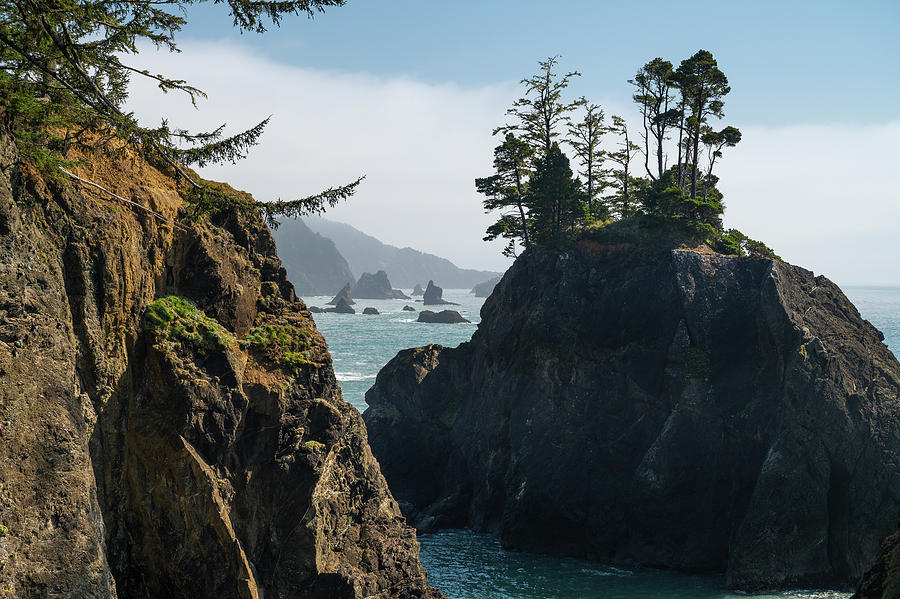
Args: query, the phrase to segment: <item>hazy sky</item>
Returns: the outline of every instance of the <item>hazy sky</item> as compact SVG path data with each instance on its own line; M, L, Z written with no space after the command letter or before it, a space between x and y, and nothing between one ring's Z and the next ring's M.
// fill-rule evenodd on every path
M130 106L151 123L165 113L176 125L202 129L226 120L233 131L273 114L272 123L249 159L238 164L205 169L203 173L252 192L259 199L296 197L367 175L356 197L328 214L390 243L437 253L465 267L503 269L508 262L480 238L491 217L483 214L472 181L491 172L492 128L504 121L504 111L520 93L517 81L535 71L537 60L560 53L563 67L584 73L570 89L602 105L607 112L634 118L627 81L641 64L658 55L676 63L702 47L713 52L732 86L722 123L738 126L744 134L741 144L727 153L719 169L726 203L725 223L767 242L786 259L846 284L900 285L900 169L894 148L900 136L900 1L834 2L539 2L527 0L428 2L420 0L353 0L312 20L295 16L263 35L236 32L222 6L204 6L189 13L190 24L180 35L181 55L146 53L143 59L154 70L188 79L210 94L195 111L183 97L161 95L150 84L135 84Z

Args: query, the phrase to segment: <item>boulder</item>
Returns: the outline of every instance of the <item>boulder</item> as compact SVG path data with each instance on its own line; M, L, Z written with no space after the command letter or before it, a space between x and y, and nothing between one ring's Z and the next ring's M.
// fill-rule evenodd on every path
M442 297L442 288L434 284L433 280L429 280L428 285L424 293L423 301L425 305L458 305L453 302L446 301Z
M429 323L455 324L457 323L470 323L470 321L461 316L459 312L451 310L444 310L437 313L429 310L424 310L419 313L419 316L416 322Z
M380 313L379 312L376 308L372 307L367 307L363 309L363 314L368 315L377 315Z
M328 302L328 305L337 305L342 298L347 305L351 305L356 304L350 293L351 287L350 283L347 283L336 295L332 300Z
M402 309L402 311L407 311L416 312L416 309L408 305L405 305Z
M405 295L401 290L393 289L384 270L380 270L374 274L364 272L350 293L351 296L358 299L410 299L410 297Z
M834 283L801 268L771 259L730 257L699 251L657 249L583 241L561 250L531 248L519 257L483 305L481 322L471 341L453 349L436 346L402 351L382 369L367 396L365 418L373 451L409 521L422 528L463 527L496 533L505 547L690 571L722 572L730 587L748 591L781 587L853 587L873 562L883 539L895 529L900 489L900 368L879 331L864 319Z
M323 313L326 311L325 310L319 307L315 306L308 306L307 310L311 313Z

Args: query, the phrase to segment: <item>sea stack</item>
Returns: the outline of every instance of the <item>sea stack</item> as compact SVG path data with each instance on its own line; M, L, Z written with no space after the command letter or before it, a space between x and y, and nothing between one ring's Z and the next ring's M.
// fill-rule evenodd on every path
M453 302L446 301L442 297L442 288L434 284L433 280L429 280L427 287L424 293L423 301L424 305L457 305Z
M453 349L436 346L403 351L383 368L368 395L365 417L372 448L409 521L422 529L461 527L496 532L506 547L682 570L726 573L728 586L749 591L782 587L853 587L872 563L884 538L895 529L900 496L900 366L876 330L829 279L777 260L599 242L587 236L564 250L531 248L518 258L483 306L481 322L471 341Z
M336 295L332 300L327 303L329 305L337 305L343 299L347 305L351 305L355 304L350 293L351 288L351 284L347 283Z
M400 290L392 289L385 270L380 270L374 274L368 273L363 273L359 280L350 292L350 296L359 299L412 299Z
M419 296L424 295L424 290L423 290L421 285L420 284L416 284L412 292L413 297L414 296Z
M325 312L332 313L351 314L355 314L355 310L352 308L344 297L339 297L337 304L334 308L329 308L324 310Z

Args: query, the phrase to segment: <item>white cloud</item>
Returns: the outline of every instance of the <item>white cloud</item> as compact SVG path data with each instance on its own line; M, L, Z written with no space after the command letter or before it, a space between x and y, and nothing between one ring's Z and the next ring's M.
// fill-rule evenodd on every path
M752 237L763 240L788 261L827 276L840 284L900 285L900 173L894 147L900 136L900 121L877 126L826 124L789 126L780 128L742 127L743 139L737 147L729 149L718 173L722 180L721 187L726 196L726 225L736 227Z
M466 267L504 269L507 263L498 248L480 240L492 217L483 214L473 186L474 177L489 174L495 140L489 132L503 120L505 109L520 91L514 81L474 89L451 84L433 85L406 79L317 71L278 64L243 47L224 43L186 43L180 55L148 53L146 60L155 71L186 78L210 95L197 112L182 96L160 94L151 84L135 81L129 107L152 123L165 113L175 125L204 130L227 120L233 131L246 127L270 114L274 116L258 147L242 163L202 169L204 176L226 181L263 199L297 197L368 175L355 198L328 212L329 218L350 223L388 243L434 252ZM743 141L728 151L718 170L727 202L726 223L768 243L786 259L826 275L842 284L900 284L900 170L894 166L893 143L900 135L900 121L881 126L805 125L777 128L742 126Z
M497 246L480 241L492 217L483 213L479 196L474 192L474 177L490 174L494 139L490 134L516 92L514 83L468 89L453 85L430 85L402 78L385 79L304 69L277 64L231 44L185 44L181 54L146 53L154 71L185 78L209 94L196 111L182 95L161 95L153 85L135 79L128 107L154 125L165 113L172 124L196 130L213 127L226 120L233 131L250 126L270 114L274 115L259 144L245 161L202 169L203 175L251 192L257 199L294 198L351 181L361 174L367 175L355 197L328 212L327 217L351 224L389 244L413 247L446 257L463 267L505 269L508 263Z

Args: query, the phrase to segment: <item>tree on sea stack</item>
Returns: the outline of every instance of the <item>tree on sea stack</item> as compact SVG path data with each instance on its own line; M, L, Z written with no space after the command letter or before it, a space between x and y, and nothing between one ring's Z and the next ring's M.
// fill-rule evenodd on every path
M531 173L530 166L534 152L530 146L510 132L506 134L505 141L494 149L494 161L495 175L475 180L476 190L485 196L483 203L485 211L503 210L499 220L488 228L484 240L488 242L502 237L510 240L506 254L515 255L515 243L518 239L526 249L529 245L529 227L524 204L528 178Z
M608 216L608 209L599 200L597 196L606 186L604 179L605 172L603 166L607 154L600 144L604 135L608 130L604 123L604 112L598 105L589 103L582 97L582 104L584 108L584 115L580 121L570 122L568 143L572 147L581 163L582 169L579 173L585 180L585 190L587 195L588 213L591 219L598 218L604 221Z
M560 134L559 129L570 122L569 113L584 103L583 98L568 102L564 101L562 95L572 78L582 75L576 71L571 71L560 77L554 70L558 63L560 56L553 56L544 61L539 61L539 73L520 81L525 87L525 95L513 103L507 114L514 117L515 122L496 128L493 134L516 132L533 148L536 158L549 153L555 140Z
M691 178L690 193L691 198L697 198L697 180L700 143L704 128L710 116L723 117L724 98L730 91L728 80L709 51L700 50L691 57L682 61L672 77L680 90L688 113L685 123L687 128L690 153Z
M257 142L270 118L266 118L241 133L225 136L225 125L201 133L173 127L165 119L155 128L140 124L138 116L124 109L130 77L143 77L154 81L162 92L182 92L194 103L206 95L188 82L133 65L126 59L138 53L138 46L144 42L177 53L175 34L185 25L187 8L204 0L19 0L0 4L0 99L22 155L47 173L58 173L73 146L115 151L127 144L152 162L171 169L188 184L190 191L187 195L197 214L231 206L250 211L260 210L271 225L278 215L294 216L321 211L352 195L362 179L299 199L267 203L236 200L191 175L185 167L237 161ZM235 26L243 32L264 32L267 24L278 25L285 15L305 13L310 17L328 7L344 5L343 0L215 0L229 10Z

